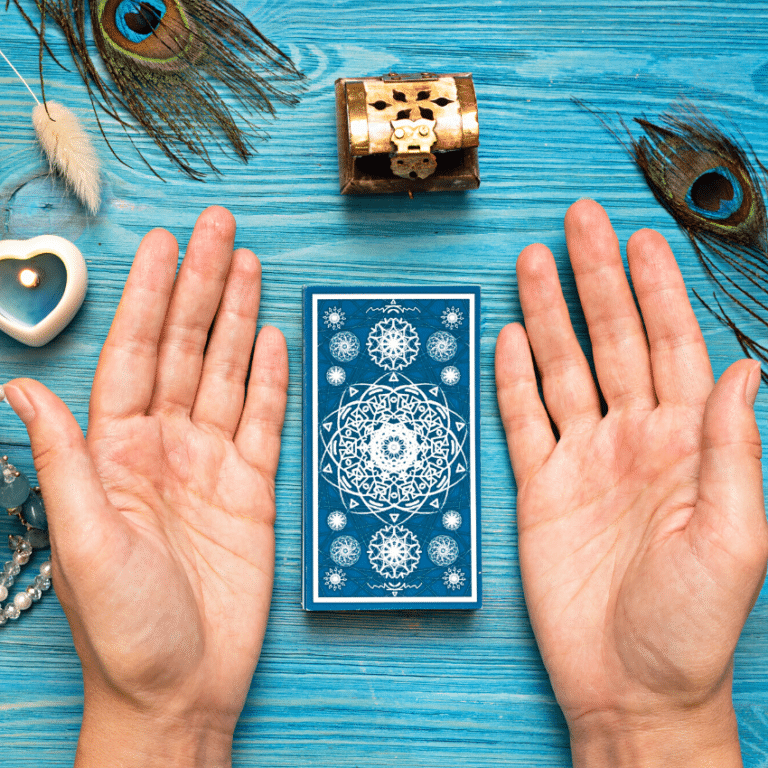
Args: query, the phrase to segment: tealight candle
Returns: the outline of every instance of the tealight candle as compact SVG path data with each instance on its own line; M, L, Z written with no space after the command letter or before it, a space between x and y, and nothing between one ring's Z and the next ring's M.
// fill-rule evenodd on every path
M0 241L0 330L28 346L41 346L47 343L65 328L82 305L87 287L87 268L81 252L69 240L53 235L43 235L28 240L16 241L12 240Z

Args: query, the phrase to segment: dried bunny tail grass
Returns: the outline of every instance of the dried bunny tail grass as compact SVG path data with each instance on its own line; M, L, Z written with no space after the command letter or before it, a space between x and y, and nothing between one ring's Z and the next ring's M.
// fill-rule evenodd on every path
M100 205L100 187L99 160L88 136L73 113L58 102L48 101L35 107L32 114L32 120L38 138L48 159L51 170L56 170L60 173L76 195L92 214L96 214Z

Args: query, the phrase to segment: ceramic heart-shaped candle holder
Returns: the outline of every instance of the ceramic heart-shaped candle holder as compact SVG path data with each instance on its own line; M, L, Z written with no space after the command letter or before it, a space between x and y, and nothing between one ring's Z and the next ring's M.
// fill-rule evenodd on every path
M87 287L87 268L82 254L69 240L53 235L44 235L25 240L0 240L0 330L28 346L41 346L47 343L66 327L82 305Z

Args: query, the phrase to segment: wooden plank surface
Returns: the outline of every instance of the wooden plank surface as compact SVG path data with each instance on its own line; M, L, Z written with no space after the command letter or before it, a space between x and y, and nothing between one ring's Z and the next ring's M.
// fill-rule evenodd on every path
M264 261L262 320L280 326L290 343L292 376L278 485L277 570L271 619L261 661L235 739L236 766L333 766L337 768L401 765L411 768L570 765L568 738L527 620L517 561L514 490L495 400L492 362L496 336L505 322L520 318L514 275L515 256L528 242L544 241L554 249L582 339L584 331L567 265L561 219L571 201L589 195L607 207L623 243L640 226L657 227L670 239L690 287L710 296L713 287L682 233L654 199L622 148L571 97L625 117L656 114L684 95L706 111L726 110L762 159L768 159L768 4L764 2L485 0L450 1L235 0L263 32L288 51L308 76L308 90L296 109L282 108L249 166L215 150L223 175L197 184L177 174L141 132L130 137L167 180L158 182L141 163L121 129L107 118L103 130L130 168L121 165L100 142L106 198L98 217L88 218L57 181L48 179L31 129L29 95L9 71L0 66L0 225L4 239L54 233L74 239L89 263L91 284L84 308L64 335L42 349L30 349L0 336L0 378L32 374L60 393L85 428L90 380L140 235L155 226L166 226L185 244L199 210L214 202L229 206L239 221L238 243L253 248ZM482 398L484 608L473 615L410 613L310 615L300 611L301 447L300 391L301 285L309 283L382 283L480 283L483 290L481 358ZM333 81L337 78L379 74L389 71L473 72L479 101L481 187L476 193L342 199L338 192ZM7 767L71 765L83 701L79 667L63 612L51 594L19 621L0 630L0 761ZM768 592L764 589L737 648L735 691L745 765L768 767ZM16 9L3 12L0 46L37 88L37 43ZM46 59L47 95L78 111L96 136L96 124L79 77ZM697 305L717 374L741 354L733 335ZM25 432L6 406L0 407L0 445L26 471L32 471ZM63 63L70 62L62 37L51 30L49 41ZM759 423L764 428L768 395L764 390L756 403ZM0 520L0 535L13 531L13 520Z

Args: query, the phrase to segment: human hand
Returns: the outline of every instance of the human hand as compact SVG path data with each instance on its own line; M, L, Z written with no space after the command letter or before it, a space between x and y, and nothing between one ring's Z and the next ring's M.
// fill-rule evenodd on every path
M528 246L518 258L517 274L525 325L509 324L499 335L495 360L499 403L518 489L517 513L521 572L531 622L558 701L569 725L575 766L740 766L741 760L731 694L734 648L764 579L768 549L768 527L763 504L759 436L752 407L761 379L757 362L737 361L714 383L706 348L670 247L658 233L646 229L634 234L626 249L640 317L623 268L618 242L603 209L587 199L572 206L565 219L566 239L591 342L599 388L609 408L602 417L599 396L586 359L573 332L551 253L542 245ZM531 350L541 377L544 404L539 397Z
M199 217L177 278L178 245L166 230L153 230L142 241L98 365L92 391L87 441L66 406L40 383L22 378L5 385L6 398L27 426L50 524L54 586L70 623L84 675L85 705L76 766L229 765L233 730L245 700L260 651L270 605L274 559L275 478L287 392L287 350L281 332L265 326L256 340L246 397L246 379L255 336L260 290L260 264L252 252L234 248L235 222L228 210L212 207Z

